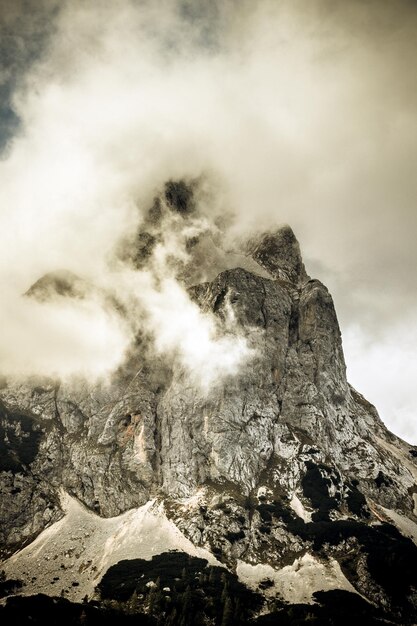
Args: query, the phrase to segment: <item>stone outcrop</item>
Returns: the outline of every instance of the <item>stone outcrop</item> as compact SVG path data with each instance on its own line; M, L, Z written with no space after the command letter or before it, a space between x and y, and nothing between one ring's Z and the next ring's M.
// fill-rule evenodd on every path
M398 531L398 514L413 527L417 522L414 497L417 492L417 466L415 449L387 431L373 406L347 383L341 335L332 299L324 284L307 276L296 239L289 226L248 243L248 253L262 269L255 273L238 267L221 272L214 280L190 287L188 292L202 310L214 316L220 329L245 336L253 356L234 376L228 376L204 394L179 366L168 368L160 360L144 359L139 346L109 384L89 385L82 381L66 384L50 381L6 382L1 390L1 444L3 453L0 480L3 555L17 550L60 516L58 492L61 487L102 517L113 517L156 498L185 535L234 570L239 563L265 563L279 570L309 551L337 561L360 594L399 616L411 611L415 581L411 573L404 579L401 599L375 576L370 562L384 543L398 541L399 550L415 549ZM368 552L368 563L360 559L360 552ZM379 528L389 526L389 540ZM235 326L230 328L231 311Z

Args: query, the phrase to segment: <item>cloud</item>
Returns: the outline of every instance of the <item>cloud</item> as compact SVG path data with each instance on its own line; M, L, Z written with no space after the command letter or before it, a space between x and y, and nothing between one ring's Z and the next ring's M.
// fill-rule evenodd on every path
M173 359L175 364L174 371L185 373L187 384L193 385L204 393L208 393L216 384L237 373L251 361L255 355L255 350L249 346L247 339L237 331L231 307L226 322L220 325L213 315L204 314L196 303L192 302L186 290L169 273L155 284L155 276L148 272L124 272L120 279L124 287L120 292L122 296L128 292L131 304L135 305L136 314L141 309L140 322L140 329L150 334L153 339L151 347L152 353Z
M406 440L412 442L417 442L417 424L415 418L415 397L414 386L417 374L416 356L417 344L417 332L413 315L407 319L400 321L390 327L388 332L381 333L378 341L374 341L360 326L351 324L347 329L344 338L344 347L349 356L348 374L350 382L364 393L368 400L376 405L382 419L393 431Z
M8 143L19 128L19 119L15 114L11 102L13 94L22 76L39 56L46 44L50 34L51 21L59 6L59 0L2 0L0 10L0 155L8 152Z
M16 377L42 376L64 379L75 375L83 377L102 378L110 374L119 364L123 358L132 338L128 326L122 322L120 318L104 309L101 302L94 300L76 301L66 298L59 298L52 302L43 303L19 297L3 291L0 313L0 323L3 331L0 343L0 372L4 375Z
M188 275L195 261L190 245L215 231L215 224L198 214L198 188L191 184L196 190L190 201L191 213L181 214L169 207L166 193L157 199L158 217L154 216L144 232L151 238L152 245L147 241L146 254L136 257L137 247L133 247L134 254L132 258L123 256L113 273L106 274L107 288L113 291L135 333L146 337L142 345L143 357L161 355L170 360L177 375L185 373L188 384L192 384L203 393L208 393L216 384L237 373L253 359L256 352L236 322L231 304L225 303L225 318L221 320L209 312L205 312L192 300L186 287ZM129 241L122 243L121 253L130 252Z
M296 0L245 2L116 1L104 2L64 2L50 23L40 60L23 68L13 98L13 109L21 124L6 157L0 164L0 225L4 240L0 250L0 283L13 301L45 272L62 266L102 284L109 283L115 246L137 229L157 191L171 178L195 178L208 171L215 187L216 202L205 208L211 224L219 214L235 216L226 230L229 243L258 229L289 222L299 237L307 264L333 291L345 335L356 319L373 345L383 330L400 324L398 310L416 313L416 285L413 271L417 258L414 236L417 227L415 162L417 93L414 67L417 21L417 7L413 1L360 1ZM163 289L175 288L169 281Z

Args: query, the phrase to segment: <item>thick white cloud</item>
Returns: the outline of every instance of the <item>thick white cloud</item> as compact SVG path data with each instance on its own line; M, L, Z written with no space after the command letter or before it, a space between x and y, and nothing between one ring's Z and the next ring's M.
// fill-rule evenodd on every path
M368 400L376 405L382 419L396 433L408 441L417 442L417 428L415 394L415 382L417 378L417 363L416 359L417 343L417 329L414 316L406 320L402 320L390 326L389 330L380 334L377 341L358 326L352 325L347 327L344 338L344 346L348 362L348 375L350 382L364 394Z
M115 315L105 311L101 302L93 300L80 301L61 298L47 304L18 297L14 294L3 291L0 312L0 323L2 330L0 345L0 371L2 375L22 377L27 376L48 376L64 378L76 375L97 378L107 376L119 365L131 340L130 329Z
M0 251L0 282L12 304L42 273L61 266L108 284L108 258L115 243L134 228L158 187L169 177L195 176L206 170L219 180L218 210L235 212L236 218L229 237L287 222L293 226L304 250L308 268L329 284L334 294L346 340L348 364L358 363L356 386L363 391L370 379L365 343L380 347L379 334L405 336L416 310L415 248L417 180L414 169L417 134L417 76L413 68L416 50L417 11L414 2L344 1L311 0L210 3L168 1L162 2L123 0L104 2L65 2L54 23L43 58L29 70L13 101L22 124L7 157L0 164L0 228L4 238ZM393 404L411 416L416 406L411 394L405 394L400 374L393 374ZM18 360L21 332L5 318ZM362 338L353 350L351 340L354 324L360 324ZM80 355L91 347L81 331L78 337ZM375 381L379 359L371 365Z

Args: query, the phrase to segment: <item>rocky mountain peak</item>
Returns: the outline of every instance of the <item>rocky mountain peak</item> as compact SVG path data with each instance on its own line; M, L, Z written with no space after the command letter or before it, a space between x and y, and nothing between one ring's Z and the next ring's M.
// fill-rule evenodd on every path
M100 602L111 600L123 616L134 609L160 625L169 611L171 624L223 624L227 590L234 590L228 602L236 613L235 624L275 624L288 613L288 602L298 614L334 615L322 624L335 624L335 604L353 607L367 624L413 624L416 618L417 467L415 450L386 430L375 408L347 383L340 328L330 293L320 281L308 278L294 232L286 226L249 242L248 251L259 266L231 267L188 289L191 297L222 337L238 337L248 357L203 392L188 370L174 359L163 361L138 342L110 382L27 380L7 380L0 390L0 436L1 544L6 576L19 581L24 594L45 593L79 601L86 595ZM223 580L223 605L214 611L222 592L214 591Z
M249 252L256 261L275 278L297 284L301 283L308 279L302 259L300 246L290 226L286 225L271 233L265 233L251 240L248 245Z
M78 298L82 299L86 297L91 287L86 280L81 278L69 270L61 269L46 274L36 281L27 291L25 295L34 298L39 301L46 301L57 297L68 298Z

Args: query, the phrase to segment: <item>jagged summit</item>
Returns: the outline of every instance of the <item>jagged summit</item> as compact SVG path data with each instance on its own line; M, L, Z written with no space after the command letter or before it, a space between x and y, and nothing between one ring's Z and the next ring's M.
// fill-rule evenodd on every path
M301 283L308 279L302 259L299 244L290 226L286 225L280 228L273 233L267 233L251 240L248 244L248 250L251 255L259 264L262 267L270 273L272 277L297 284Z
M36 555L36 568L47 558L49 578L41 583L45 594L81 598L83 589L72 588L68 581L81 571L87 594L98 584L96 598L118 600L123 611L127 590L141 612L149 611L149 594L165 562L171 577L163 585L178 595L182 569L203 587L189 585L192 598L207 597L198 621L194 612L189 624L221 623L222 617L211 613L220 595L208 583L226 579L215 570L205 569L195 555L209 553L227 572L229 586L243 603L242 584L255 595L235 623L276 623L258 612L285 614L284 601L298 605L319 600L322 611L330 610L337 589L338 605L354 606L367 624L414 624L416 617L417 466L414 449L386 430L373 406L348 384L340 331L332 299L326 287L306 274L297 240L289 226L249 243L250 253L264 271L233 267L189 289L192 299L226 336L234 333L245 340L251 357L203 393L180 363L161 360L140 352L140 342L111 384L57 384L46 381L10 382L0 390L1 497L1 539L6 575L21 578L25 595L40 589L27 554ZM123 538L124 561L97 575L97 564L114 564L122 536L107 540L102 559L91 536L74 543L77 531L66 519L60 498L62 488L91 512L88 518L94 538L103 536L101 518L109 518L109 527L121 528L118 517L151 503L159 520L177 536L181 556L168 554L172 542L157 541L153 560L138 548L137 536L131 553ZM49 540L57 522L68 531L68 545L57 552L55 577ZM166 618L163 600L159 600L155 624ZM59 571L62 566L69 568L62 580ZM21 549L39 536L38 544ZM81 547L87 544L94 560Z
M40 301L46 301L60 296L63 297L78 298L82 299L86 297L91 290L92 286L84 279L69 270L61 269L46 274L36 281L27 291L25 295L36 299Z

